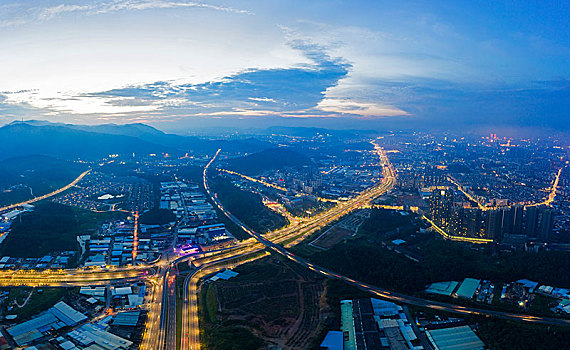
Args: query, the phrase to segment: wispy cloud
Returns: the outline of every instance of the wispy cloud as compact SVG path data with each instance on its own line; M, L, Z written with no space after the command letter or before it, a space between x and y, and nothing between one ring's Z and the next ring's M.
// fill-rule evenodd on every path
M277 103L277 101L276 100L272 98L260 97L257 98L253 97L249 97L248 99L252 101L264 102L268 102Z
M16 15L11 11L8 16L2 16L2 12L0 12L0 27L13 27L31 23L49 21L67 14L98 15L129 11L139 11L157 9L165 9L188 8L204 9L239 14L253 14L249 10L220 6L202 2L187 1L135 0L119 0L108 2L98 2L91 4L67 4L63 3L55 6L41 6L25 8L20 8Z
M399 116L408 116L409 113L399 108L392 106L378 103L357 101L346 99L338 99L326 98L318 103L317 108L327 112L352 115L366 117L373 117L384 116L388 117Z
M386 104L347 100L325 98L325 92L336 84L348 74L351 66L340 59L330 57L321 47L306 42L296 41L290 44L305 54L313 64L305 64L298 67L271 69L252 69L214 81L200 84L178 84L174 82L158 82L93 93L67 94L58 91L51 95L39 94L36 90L5 94L6 103L25 106L48 112L75 115L97 115L109 117L142 113L154 113L158 115L215 116L274 116L303 118L319 116L351 116L366 117L408 115L403 110Z
M251 14L249 10L238 9L230 7L219 6L206 3L196 2L156 1L120 1L107 5L107 4L96 10L95 13L106 13L127 10L140 10L157 9L180 8L202 8L220 11L244 14Z
M50 7L36 8L30 9L30 12L35 13L36 20L41 21L47 21L67 13L80 12L85 12L90 11L96 7L89 5L77 5L61 4L59 5Z

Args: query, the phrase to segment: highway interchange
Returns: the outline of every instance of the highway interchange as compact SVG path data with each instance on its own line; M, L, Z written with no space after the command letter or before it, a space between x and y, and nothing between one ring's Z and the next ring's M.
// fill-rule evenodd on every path
M396 180L394 171L385 153L379 146L375 145L375 149L380 157L383 170L383 178L381 182L363 192L358 196L347 201L337 203L334 207L320 214L262 236L250 229L228 211L208 186L208 171L219 154L220 149L205 167L203 173L204 188L215 205L231 220L252 237L231 248L207 253L200 256L176 256L171 259L165 256L152 265L110 270L86 270L76 269L64 270L26 271L0 270L0 286L44 286L63 287L93 285L105 285L144 280L152 285L146 325L140 349L176 349L176 319L172 314L176 314L176 284L175 280L176 268L179 263L192 261L194 268L183 280L181 349L200 349L198 306L198 295L201 279L218 271L258 259L271 253L278 254L325 277L339 279L386 300L460 314L477 315L544 324L570 326L570 320L558 318L543 317L454 305L450 303L437 302L390 291L355 280L314 264L289 252L287 248L299 243L313 233L352 211L369 205L372 200L392 189ZM81 178L70 184L67 188L74 186Z

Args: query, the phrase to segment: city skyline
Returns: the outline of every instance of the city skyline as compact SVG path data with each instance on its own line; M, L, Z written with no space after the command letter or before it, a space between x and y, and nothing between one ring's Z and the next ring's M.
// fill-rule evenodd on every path
M4 0L0 2L0 324L0 349L157 350L443 350L566 349L570 335L570 30L569 1L321 0Z

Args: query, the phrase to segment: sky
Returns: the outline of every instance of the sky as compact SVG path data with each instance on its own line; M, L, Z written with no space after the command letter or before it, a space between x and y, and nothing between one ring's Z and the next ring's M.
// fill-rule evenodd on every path
M474 128L486 126L512 126L569 129L570 103L570 3L566 1L411 1L272 0L180 1L115 0L87 1L19 1L3 0L0 4L0 124L22 119L36 119L80 124L123 123L144 122L168 131L186 133L205 128L261 128L273 125L316 126L338 128Z

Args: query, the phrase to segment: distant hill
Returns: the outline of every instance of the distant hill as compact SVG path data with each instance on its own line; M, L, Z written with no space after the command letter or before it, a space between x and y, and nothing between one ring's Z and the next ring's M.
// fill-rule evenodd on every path
M297 127L277 126L273 126L266 129L265 133L270 134L280 134L292 136L307 137L313 137L319 135L325 135L342 138L353 137L361 135L362 136L368 136L377 135L379 131L373 130L343 129L339 130L335 129L331 129L311 127Z
M0 128L0 159L4 159L18 156L40 154L66 159L73 158L99 158L111 154L126 154L136 152L154 153L167 150L164 146L156 145L134 137L129 136L105 134L78 130L64 126L54 125L37 126L21 122L6 125Z
M0 185L8 182L12 183L26 177L41 177L50 180L58 180L67 183L71 181L64 180L60 180L64 172L70 173L70 180L76 177L82 172L89 168L84 165L62 160L47 156L39 155L31 155L11 158L0 161Z
M271 170L280 169L287 166L292 167L298 166L311 165L312 161L304 155L288 148L281 147L279 148L273 148L239 158L235 158L228 161L228 168L237 172L249 175L256 175L267 170Z
M79 174L88 168L84 165L65 161L46 156L34 155L7 159L0 162L0 205L10 204L48 193L69 183L75 179Z
M151 126L139 123L121 125L115 124L106 124L89 126L87 125L76 125L66 124L67 127L85 131L116 135L132 136L151 143L161 145L171 149L176 149L181 151L185 151L189 150L200 153L211 153L220 148L232 152L254 152L273 147L271 144L252 138L240 140L217 140L208 139L192 136L184 136L173 134L167 134Z
M110 154L126 154L137 153L142 154L167 152L172 153L178 152L213 153L220 147L229 152L255 152L271 147L271 145L254 139L236 140L211 140L195 137L167 134L152 127L144 124L128 124L124 125L108 124L92 126L84 125L76 125L32 120L23 122L13 122L0 128L0 160L18 156L40 154L65 159L74 159L78 158L93 159L101 158Z

